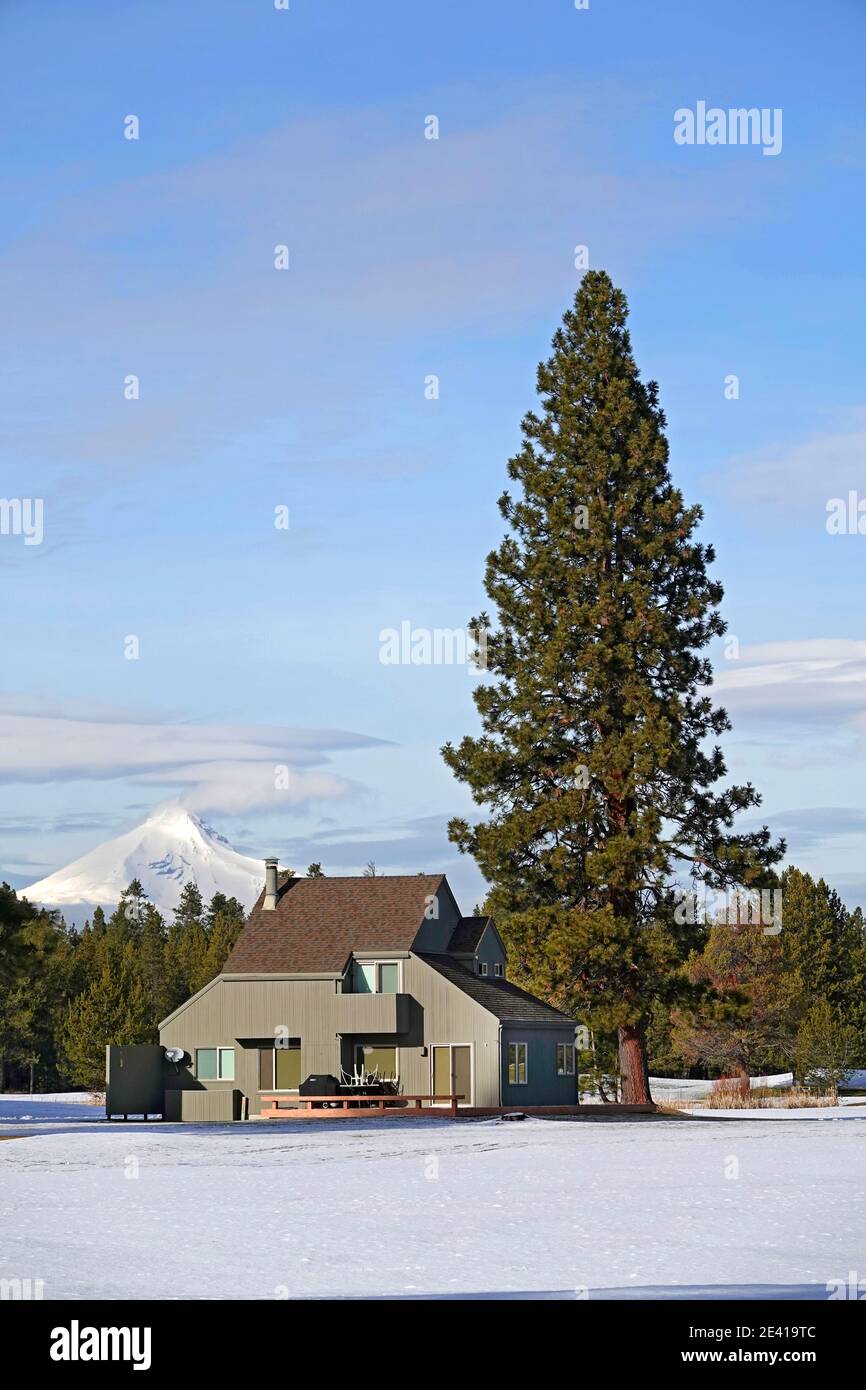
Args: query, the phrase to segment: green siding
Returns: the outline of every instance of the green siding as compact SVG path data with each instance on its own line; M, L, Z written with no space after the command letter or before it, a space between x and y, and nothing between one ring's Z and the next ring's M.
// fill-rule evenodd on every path
M502 1104L520 1106L575 1104L577 1100L577 1075L559 1077L556 1073L556 1043L574 1044L574 1028L573 1024L535 1026L516 1024L503 1025L502 1062ZM510 1085L508 1078L508 1045L511 1041L527 1043L528 1079L526 1084Z

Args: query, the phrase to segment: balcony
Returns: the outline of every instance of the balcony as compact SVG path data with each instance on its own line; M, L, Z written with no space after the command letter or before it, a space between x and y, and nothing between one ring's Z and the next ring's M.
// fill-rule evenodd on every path
M343 1034L399 1034L409 1030L410 995L398 993L353 993L337 995L335 999L336 1007L337 1031Z

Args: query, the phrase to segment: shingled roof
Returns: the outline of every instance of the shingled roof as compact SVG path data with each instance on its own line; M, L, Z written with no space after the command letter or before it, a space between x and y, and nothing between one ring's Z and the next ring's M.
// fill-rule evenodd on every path
M506 980L479 976L458 961L447 955L418 952L418 957L504 1023L534 1023L573 1024L573 1020L560 1011Z
M448 944L448 952L458 954L474 954L490 919L485 916L463 917L455 928Z
M222 974L298 973L341 972L352 951L409 951L424 918L425 909L444 881L444 874L406 876L291 878L280 885L275 909L264 911L262 893L223 968Z

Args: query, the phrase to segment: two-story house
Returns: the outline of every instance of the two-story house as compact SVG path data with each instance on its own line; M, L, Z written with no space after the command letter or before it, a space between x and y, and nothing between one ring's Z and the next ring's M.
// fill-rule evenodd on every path
M308 1075L355 1075L361 1068L395 1080L403 1094L461 1094L472 1107L575 1104L575 1021L506 980L506 951L492 919L462 916L444 875L300 878L280 878L276 860L267 860L265 887L220 975L160 1024L161 1045L184 1050L186 1059L177 1085L199 1089L237 1088L247 1099L250 1115L259 1113L261 1095L285 1094L288 1101Z

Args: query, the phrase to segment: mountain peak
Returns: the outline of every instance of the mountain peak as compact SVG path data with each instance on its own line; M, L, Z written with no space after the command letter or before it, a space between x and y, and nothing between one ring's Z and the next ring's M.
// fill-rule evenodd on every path
M199 817L177 802L169 802L157 806L147 817L144 826L159 825L168 830L176 828L181 829L187 828L191 825L197 828L202 828L203 824Z
M153 809L143 826L156 828L168 835L181 837L196 834L206 839L231 847L228 840L193 812L178 802L167 802Z
M263 888L264 863L234 851L228 840L177 801L158 806L141 825L95 848L83 857L23 890L32 903L61 909L69 922L81 920L98 905L112 910L133 878L138 878L151 902L170 919L185 885L195 881L206 903L217 892L237 898L249 910Z

